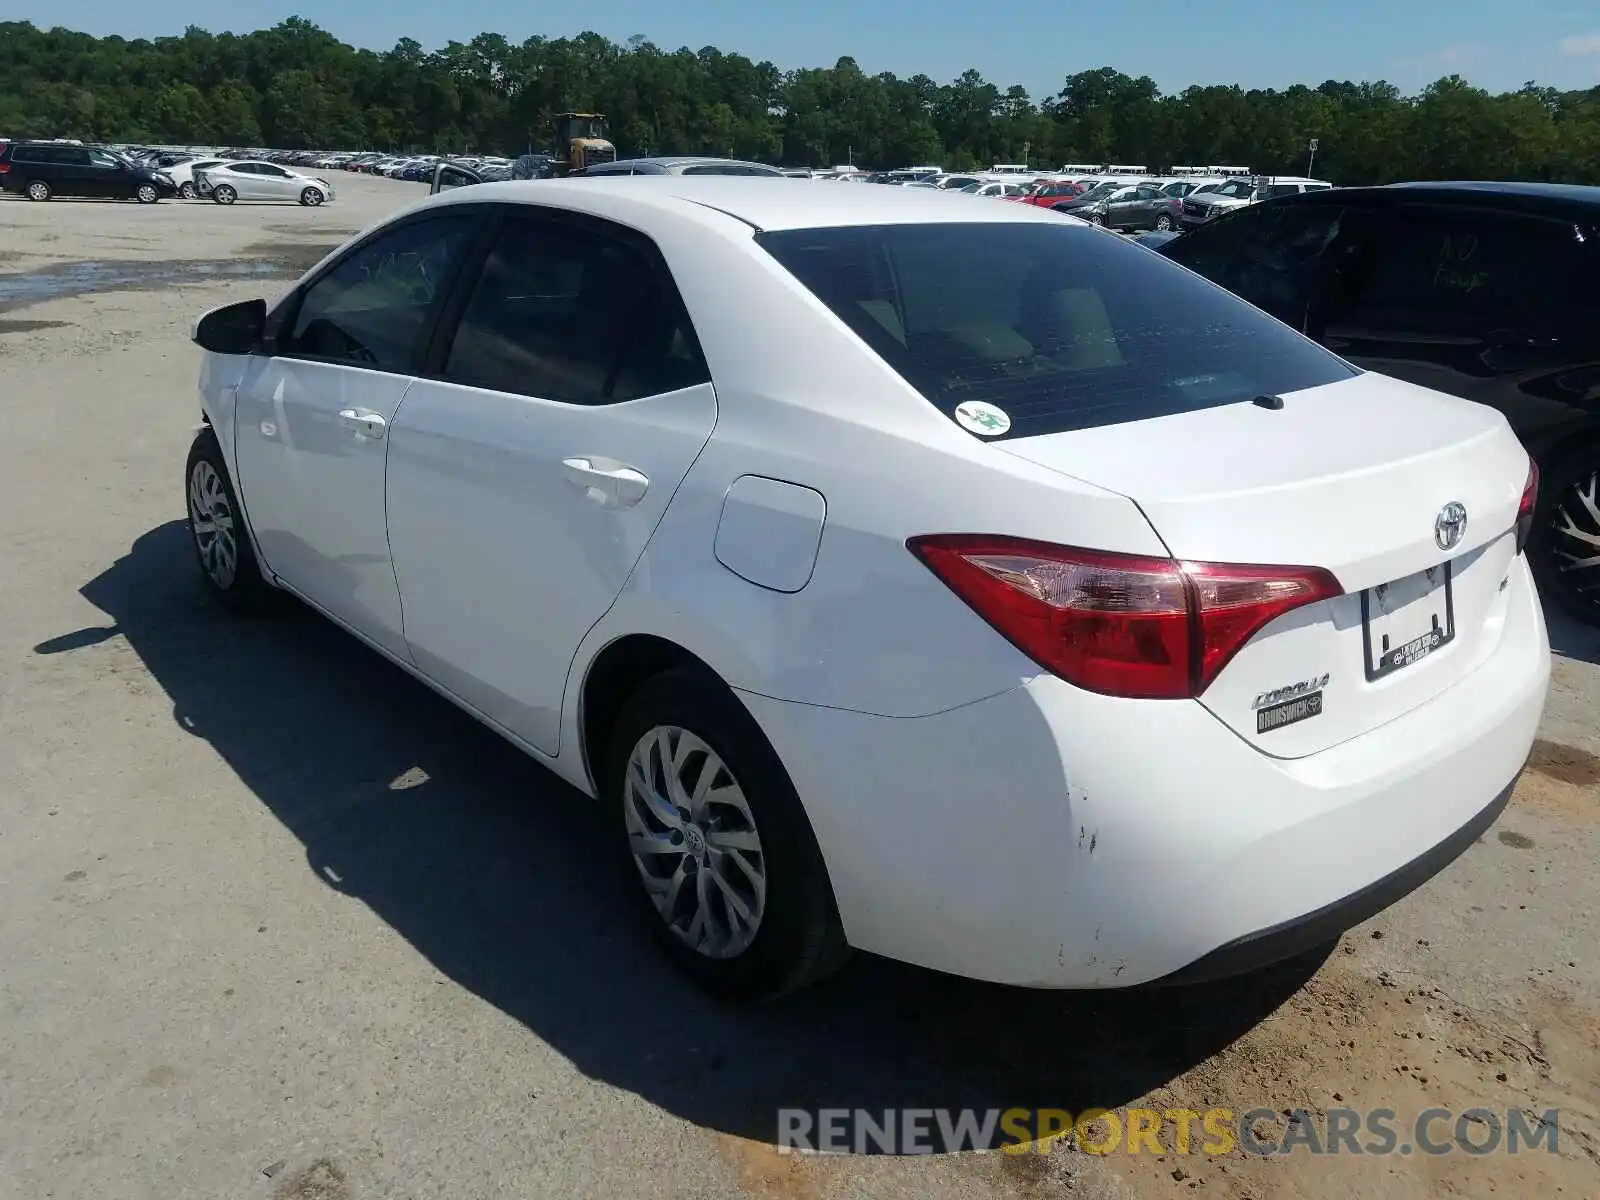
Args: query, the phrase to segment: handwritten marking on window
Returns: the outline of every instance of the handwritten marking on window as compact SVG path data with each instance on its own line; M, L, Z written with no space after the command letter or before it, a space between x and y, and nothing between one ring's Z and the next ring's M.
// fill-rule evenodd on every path
M1480 242L1475 235L1455 236L1446 234L1439 249L1433 281L1434 290L1453 292L1469 295L1488 283L1488 275L1475 260Z

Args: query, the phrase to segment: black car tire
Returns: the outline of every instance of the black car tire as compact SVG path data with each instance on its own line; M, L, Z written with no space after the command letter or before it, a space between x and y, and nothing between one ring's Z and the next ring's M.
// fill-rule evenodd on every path
M214 202L221 205L231 205L237 200L237 193L231 185L219 184L214 187L211 194Z
M1600 520L1589 506L1600 508L1600 439L1592 437L1543 466L1534 521L1528 547L1529 562L1539 584L1542 597L1587 625L1600 627L1600 564L1573 571L1564 555L1590 557L1596 553L1595 546L1563 532L1569 525L1588 537L1600 536Z
M209 424L196 434L186 461L184 491L191 543L208 592L231 610L254 613L269 608L281 596L277 589L264 579L221 447ZM231 574L216 569L215 551L204 535L208 520L214 525L219 510L229 518L235 562ZM209 485L214 477L218 486Z
M321 205L326 198L320 189L313 187L305 187L300 196L300 202L303 206L312 207Z
M160 201L160 190L154 183L145 182L138 185L135 190L135 199L142 204L154 204Z
M823 857L802 804L780 760L750 713L722 682L702 670L674 669L646 681L625 703L612 734L600 793L612 819L627 889L652 936L681 970L712 994L745 1001L769 1000L817 981L839 967L849 955ZM750 945L732 957L714 958L696 949L671 930L647 891L628 836L626 777L634 748L655 729L679 728L703 742L721 761L742 793L758 836L760 868L765 879L764 904Z
M1173 219L1168 214L1161 214L1157 219L1155 223L1155 230L1165 232L1171 231L1174 227Z
M180 186L178 194L182 199L189 200L197 198L198 194L195 184L191 181L186 181Z
M1105 224L1105 219L1103 215L1099 213L1091 212L1083 218L1090 223L1098 226Z
M26 186L25 193L31 201L41 202L51 200L54 192L45 180L32 180Z

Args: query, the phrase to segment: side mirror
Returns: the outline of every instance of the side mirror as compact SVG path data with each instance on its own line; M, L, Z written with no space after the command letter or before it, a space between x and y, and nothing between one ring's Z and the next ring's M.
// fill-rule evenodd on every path
M264 338L268 306L264 299L254 299L215 309L203 315L194 326L192 340L203 349L213 353L232 355L246 355L254 353L259 349Z

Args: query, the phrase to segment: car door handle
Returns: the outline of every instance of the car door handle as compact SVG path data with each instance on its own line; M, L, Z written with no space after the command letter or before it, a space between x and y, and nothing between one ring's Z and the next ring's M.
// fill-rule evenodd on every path
M563 467L569 481L584 491L587 498L606 507L630 507L641 501L648 489L649 481L645 475L629 465L610 459L599 457L571 457L563 460Z
M385 437L387 422L382 415L369 410L352 408L339 411L338 416L344 425L355 430L358 435L376 440Z

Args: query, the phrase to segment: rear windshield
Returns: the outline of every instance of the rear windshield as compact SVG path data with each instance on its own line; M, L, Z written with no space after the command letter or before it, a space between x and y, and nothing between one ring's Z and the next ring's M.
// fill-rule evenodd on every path
M1063 218L1060 224L1021 222L907 224L765 232L756 239L911 385L953 420L958 405L979 400L1004 411L1010 422L1006 437L1025 437L1138 420L1274 395L1344 380L1358 373L1341 360L1258 309L1144 248Z

